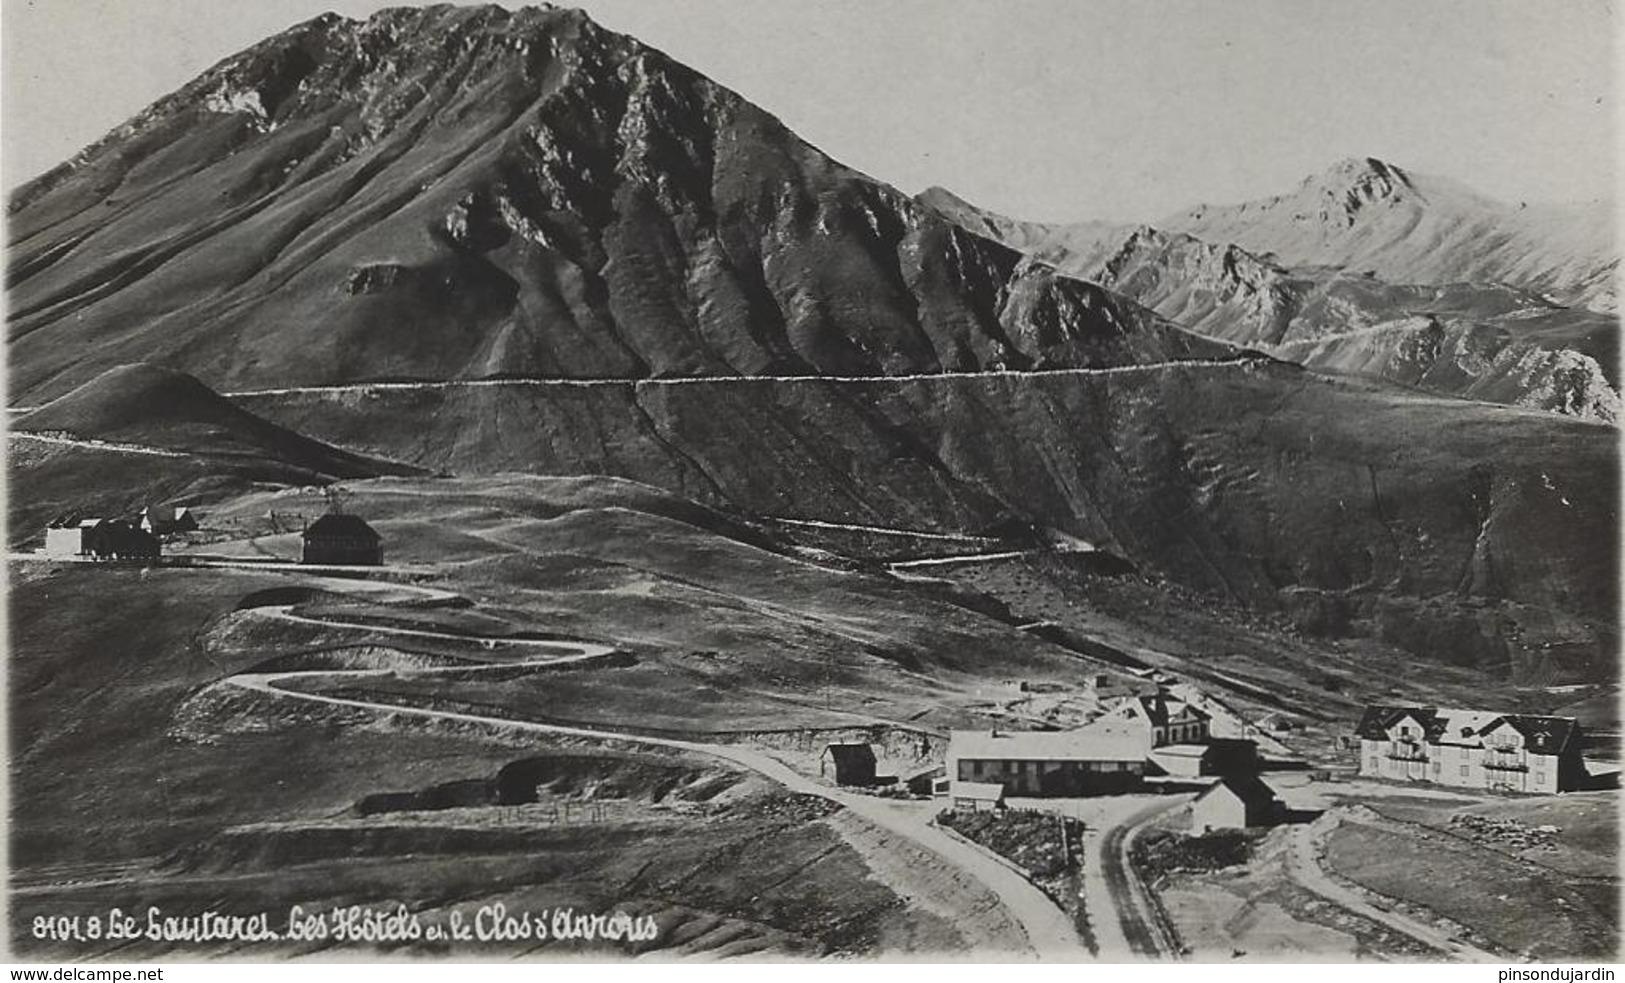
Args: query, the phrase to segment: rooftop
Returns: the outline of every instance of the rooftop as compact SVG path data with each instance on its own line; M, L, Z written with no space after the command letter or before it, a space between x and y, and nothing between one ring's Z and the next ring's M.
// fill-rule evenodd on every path
M329 513L320 517L305 530L303 535L305 539L320 537L358 538L376 541L380 538L374 529L358 516L342 513Z
M1386 740L1388 729L1407 716L1415 718L1425 728L1425 739L1431 744L1458 744L1474 746L1482 744L1482 736L1504 723L1516 729L1525 739L1530 749L1538 753L1557 753L1567 746L1578 728L1577 720L1569 717L1503 713L1474 709L1392 706L1368 706L1356 728L1357 736L1369 740Z
M1100 730L1087 730L1017 732L955 731L950 734L949 759L1073 761L1143 761L1146 755L1144 741L1131 736Z
M1244 802L1256 804L1266 804L1275 800L1277 796L1275 790L1257 776L1249 774L1243 775L1228 776L1216 782L1196 798L1198 802L1222 788L1227 790Z

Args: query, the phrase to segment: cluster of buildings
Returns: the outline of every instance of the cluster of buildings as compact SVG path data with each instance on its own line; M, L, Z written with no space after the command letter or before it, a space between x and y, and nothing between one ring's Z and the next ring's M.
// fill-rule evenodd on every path
M1215 738L1210 734L1211 714L1160 685L1153 690L1120 697L1101 716L1082 728L1060 731L954 731L950 737L942 789L961 808L988 808L1005 795L1044 797L1116 794L1137 789L1148 775L1194 778L1255 773L1259 765L1256 744L1251 740Z
M67 514L47 524L43 554L49 557L72 560L152 560L161 556L163 536L198 530L197 514L188 507L152 506L143 509L134 520ZM359 516L340 512L329 512L307 526L301 535L301 563L344 566L379 565L384 561L381 536Z
M196 515L187 507L151 506L143 509L133 521L117 518L89 517L73 514L60 517L47 525L44 552L48 556L66 559L127 560L156 559L161 553L161 536L197 529Z
M1159 685L1157 691L1121 697L1086 727L1061 731L953 731L943 774L933 787L954 809L985 810L1001 808L1007 796L1060 797L1115 794L1136 790L1150 777L1207 779L1207 786L1191 804L1192 832L1273 824L1288 813L1273 789L1259 777L1260 761L1254 741L1212 737L1208 712ZM1549 794L1586 788L1587 777L1580 728L1573 718L1445 708L1373 706L1367 709L1357 728L1361 776L1501 792Z

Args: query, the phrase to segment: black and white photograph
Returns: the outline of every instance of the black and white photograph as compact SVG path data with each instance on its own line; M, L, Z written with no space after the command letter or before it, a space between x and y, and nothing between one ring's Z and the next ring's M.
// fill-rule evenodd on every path
M1618 3L1602 0L585 0L580 8L317 0L0 0L0 168L6 197L5 936L13 964L906 963L1403 964L1604 965L1620 961L1620 483Z

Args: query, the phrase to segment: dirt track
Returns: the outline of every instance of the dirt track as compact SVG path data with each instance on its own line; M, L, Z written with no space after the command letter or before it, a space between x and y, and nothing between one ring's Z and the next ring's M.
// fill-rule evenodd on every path
M537 723L289 690L278 685L283 680L310 676L355 678L387 675L391 669L237 674L224 680L225 684L272 696L392 714L438 719L524 733L604 740L671 748L712 756L752 770L797 793L812 795L837 803L868 822L905 837L973 876L995 893L1020 926L1025 938L1011 948L1026 958L1067 961L1090 958L1066 914L1025 877L989 853L951 837L929 823L929 815L869 796L843 792L815 782L765 753L744 747L647 736L606 730ZM567 643L529 641L530 646L556 653L551 657L500 666L510 671L516 665L553 665L598 659L613 651L610 647ZM412 670L418 675L469 670L456 668Z
M1294 830L1289 859L1289 870L1294 880L1315 893L1354 913L1386 926L1449 954L1454 960L1485 963L1505 963L1505 958L1475 947L1438 929L1395 912L1375 906L1359 894L1333 880L1318 862L1318 841L1337 826L1338 819L1324 817L1316 822L1300 826Z

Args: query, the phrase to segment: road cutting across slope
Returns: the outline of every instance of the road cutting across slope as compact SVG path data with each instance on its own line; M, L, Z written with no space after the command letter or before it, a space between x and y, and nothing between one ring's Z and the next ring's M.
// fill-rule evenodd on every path
M997 895L1022 928L1021 953L1032 958L1063 961L1089 958L1068 916L1025 877L978 847L961 842L909 812L877 798L845 792L819 784L763 752L747 747L651 736L604 729L549 724L427 708L295 690L281 685L297 678L356 679L404 673L419 677L448 673L465 674L480 667L439 667L405 670L387 669L309 670L238 674L225 678L224 684L264 695L387 714L470 724L512 733L586 739L668 748L714 757L754 771L793 792L820 797L844 807L870 823L903 836L977 878ZM547 667L590 663L615 653L614 647L588 643L523 640L538 653L530 660L489 666L506 672L524 666ZM346 623L303 619L340 628ZM281 610L272 616L300 618ZM355 628L377 629L371 625L351 624Z

